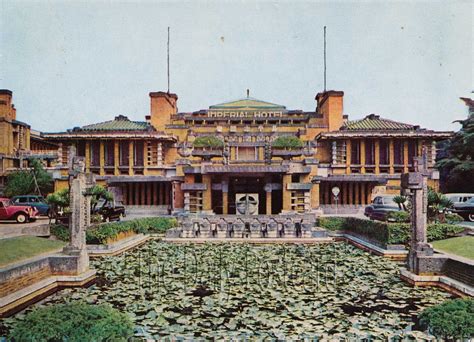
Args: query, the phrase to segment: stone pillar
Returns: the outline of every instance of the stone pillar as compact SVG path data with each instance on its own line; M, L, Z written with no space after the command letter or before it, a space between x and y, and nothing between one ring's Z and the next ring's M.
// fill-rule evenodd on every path
M379 139L375 139L375 159L375 174L380 174L380 141Z
M206 190L203 191L203 211L208 212L212 212L212 201L211 203L212 195L212 182L211 175L206 174L202 176L203 182L206 186Z
M356 205L360 205L360 191L361 183L354 183L355 191L355 199L354 204Z
M134 173L134 168L133 170L134 164L134 143L133 141L129 141L129 175L133 175Z
M165 197L164 190L164 183L160 182L159 184L158 182L158 195L159 193L158 201L159 205L164 205L165 202L164 197Z
M342 198L340 195L341 201L341 205L347 205L348 203L348 183L346 182L344 182L340 185L342 185Z
M119 141L115 140L117 141L114 141L114 175L116 175L116 176L120 174L119 168L120 162L119 145Z
M361 169L361 173L365 173L366 155L366 150L365 141L366 140L362 139L360 141L360 159Z
M282 203L282 208L283 212L288 212L292 210L291 205L291 190L288 190L287 187L288 184L291 183L291 174L284 174L283 177L282 192L283 196Z
M390 139L389 142L389 172L390 174L394 174L394 139Z
M266 215L271 215L272 213L272 187L270 183L267 183L265 187L266 195Z
M228 181L223 181L222 184L222 213L225 215L229 214L228 213Z
M85 144L85 172L90 172L91 158L91 145L89 141L88 140Z
M351 172L351 167L350 169L351 161L351 141L349 138L346 142L346 174L350 174Z
M366 201L366 183L360 183L361 190L360 201L361 203L359 204L363 205L367 203L363 203Z
M100 142L99 153L99 161L100 169L99 173L101 176L105 175L104 164L105 166L105 148L104 141L101 140Z
M353 205L354 203L353 194L353 190L354 184L352 182L348 182L348 204Z
M407 173L408 171L408 166L409 162L408 157L408 140L405 140L403 143L403 159L404 169L404 173Z
M425 263L419 261L422 259L433 255L433 250L431 245L427 243L426 231L427 229L427 196L428 192L427 187L427 178L420 172L403 173L401 180L401 184L402 188L411 191L412 204L411 221L411 238L408 262L408 270L416 274L421 274L427 272L424 268Z
M314 183L311 188L311 208L312 210L317 209L320 207L320 183L318 182L319 183Z
M89 269L89 259L87 251L85 235L86 228L90 225L90 214L91 196L88 192L95 184L94 174L84 174L85 165L83 158L77 156L73 161L72 167L69 173L69 197L71 213L70 217L69 226L70 237L69 243L63 250L64 254L77 257L76 264L75 273L80 274Z
M259 147L258 148L258 160L264 161L263 160L265 159L264 154L264 148L265 147L261 146Z

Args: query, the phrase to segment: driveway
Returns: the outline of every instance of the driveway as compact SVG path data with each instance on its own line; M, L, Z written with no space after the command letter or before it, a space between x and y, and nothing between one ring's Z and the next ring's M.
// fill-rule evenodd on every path
M13 221L4 221L0 220L0 239L18 236L24 235L28 235L45 236L49 235L49 226L47 229L46 227L49 223L49 219L46 217L41 217L34 222L28 223L19 224Z

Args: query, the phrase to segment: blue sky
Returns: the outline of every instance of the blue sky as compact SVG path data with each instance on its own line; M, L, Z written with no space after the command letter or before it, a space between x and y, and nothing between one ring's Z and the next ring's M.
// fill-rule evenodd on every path
M391 119L439 130L457 130L459 126L450 122L468 115L460 96L468 96L473 89L473 6L471 1L420 2L342 1L278 1L176 2L139 1L127 2L105 1L49 1L33 2L0 0L0 87L13 90L18 119L30 123L33 128L44 131L58 131L90 123L108 120L121 113L139 121L149 113L149 91L166 90L166 30L171 27L171 91L179 95L179 111L192 111L206 108L213 104L244 97L248 87L252 97L284 105L291 109L315 110L315 93L323 90L323 26L327 26L328 89L344 90L344 112L355 120L373 112Z

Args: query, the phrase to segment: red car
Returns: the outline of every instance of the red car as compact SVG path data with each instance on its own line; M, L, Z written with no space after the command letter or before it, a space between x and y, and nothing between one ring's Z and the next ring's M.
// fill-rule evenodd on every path
M28 206L17 205L13 203L7 198L0 198L0 220L14 220L19 223L23 223L31 221L35 221L38 214L38 210L36 208Z

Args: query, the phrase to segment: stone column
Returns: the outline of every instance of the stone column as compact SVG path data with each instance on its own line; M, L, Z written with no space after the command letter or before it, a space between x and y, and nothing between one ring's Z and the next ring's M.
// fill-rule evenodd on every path
M266 198L266 215L271 215L272 213L272 185L269 183L268 182L265 186Z
M88 140L85 144L85 170L86 172L90 172L91 158L91 145L89 141Z
M420 260L433 255L433 250L431 245L427 243L426 231L427 229L427 196L428 192L427 187L427 178L420 172L403 173L401 180L402 188L411 191L412 204L411 221L411 238L408 262L408 269L415 274L421 274L427 272L424 268L425 264L419 262Z
M134 164L134 143L133 141L129 141L129 175L133 175L134 173L134 168L133 170Z
M99 173L101 176L105 175L104 164L105 166L105 148L104 141L101 140L100 142L99 155L99 159L100 169Z
M408 157L408 140L405 140L403 143L403 159L404 169L404 173L407 173L408 171L408 166L409 162Z
M366 140L362 139L360 141L360 159L361 169L361 173L365 173L366 155L366 150L365 141Z
M116 140L115 142L114 140L114 175L116 175L116 176L120 174L119 168L120 162L119 143L120 142Z
M172 184L172 212L176 212L181 211L184 209L184 204L185 200L184 198L184 194L181 188L182 183L177 181L173 181Z
M222 213L225 215L229 214L228 213L228 181L223 181L222 184Z
M212 212L212 205L211 201L212 197L212 182L211 175L206 174L202 176L203 182L206 186L206 190L203 191L203 211L208 212Z
M346 174L350 174L351 172L351 167L350 169L351 161L351 144L352 144L350 139L349 138L346 142Z
M390 174L394 174L394 141L395 140L391 139L389 141L389 172Z
M62 250L65 254L77 257L76 264L75 273L79 274L89 270L89 259L87 251L85 235L86 228L90 225L90 213L91 195L87 193L95 185L95 180L93 174L84 174L85 165L83 158L77 156L73 161L72 167L69 173L69 197L71 213L70 217L69 226L70 237L69 244Z
M320 207L320 183L318 182L319 183L314 183L311 188L311 208L312 210L317 209Z
M291 205L291 190L287 190L287 184L291 183L291 174L284 174L283 177L282 192L283 196L282 203L282 208L284 212L288 212L292 210Z
M380 174L380 141L381 140L377 139L375 141L375 159L375 174Z

